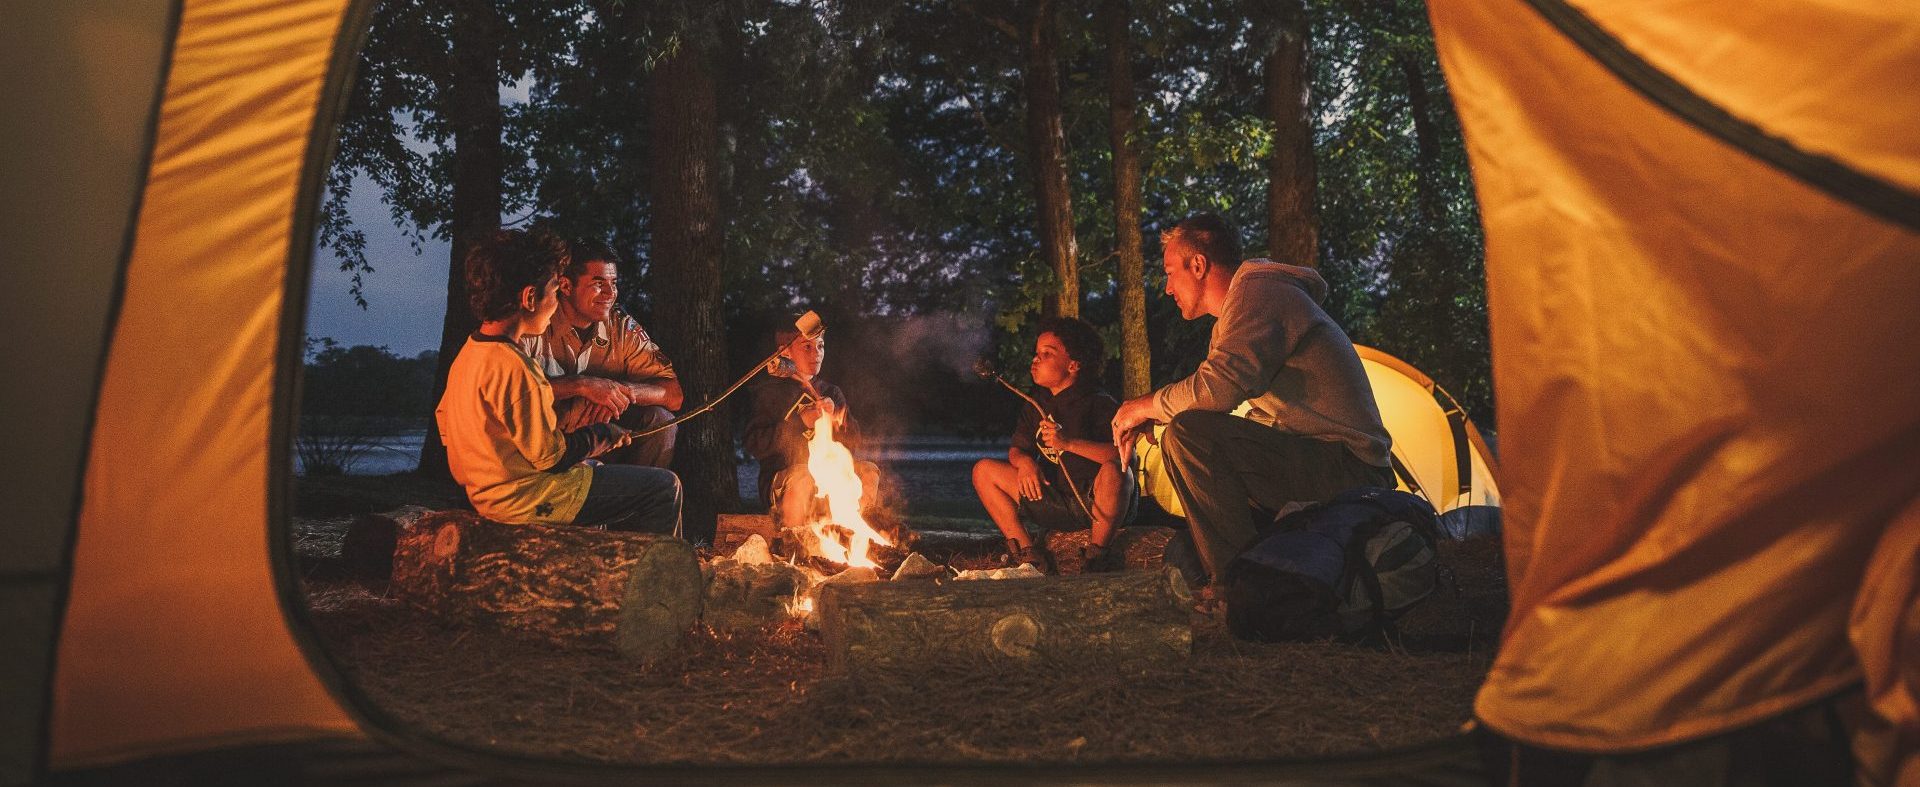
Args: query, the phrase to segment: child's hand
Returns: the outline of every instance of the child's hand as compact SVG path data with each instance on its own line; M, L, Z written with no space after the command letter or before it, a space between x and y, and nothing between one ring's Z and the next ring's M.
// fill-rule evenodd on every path
M1037 438L1040 446L1050 451L1064 451L1066 447L1066 440L1059 434L1061 426L1050 418L1042 421L1039 427Z

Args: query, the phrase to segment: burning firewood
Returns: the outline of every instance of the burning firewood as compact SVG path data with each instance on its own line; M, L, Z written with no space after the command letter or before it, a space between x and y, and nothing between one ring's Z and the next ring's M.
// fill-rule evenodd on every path
M669 653L700 614L704 586L700 565L690 544L664 535L600 531L584 528L497 524L465 511L444 511L418 517L398 534L393 560L392 593L400 600L451 621L483 623L562 645L612 645L624 655L645 661Z
M1190 599L1176 571L1165 571L990 581L897 582L833 584L820 589L817 612L832 669L847 671L920 667L945 659L1040 660L1097 667L1185 658L1191 651Z

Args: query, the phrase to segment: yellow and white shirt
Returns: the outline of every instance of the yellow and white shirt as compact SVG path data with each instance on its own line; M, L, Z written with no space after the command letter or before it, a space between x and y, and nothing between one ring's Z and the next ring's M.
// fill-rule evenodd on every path
M451 366L446 390L435 412L453 478L463 485L478 512L489 519L508 524L568 524L576 517L587 495L592 476L590 467L578 464L558 472L547 472L565 456L568 444L554 417L552 388L537 365L509 339L476 334L468 339Z

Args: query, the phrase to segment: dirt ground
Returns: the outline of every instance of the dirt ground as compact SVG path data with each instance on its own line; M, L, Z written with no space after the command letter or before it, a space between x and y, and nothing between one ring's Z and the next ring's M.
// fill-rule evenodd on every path
M642 668L609 651L560 649L484 629L449 627L388 597L384 581L349 577L329 568L352 516L408 503L453 508L461 498L456 487L395 477L303 480L296 487L294 546L306 568L307 605L327 651L369 702L420 732L452 742L520 753L634 764L713 764L1219 761L1323 756L1401 748L1449 737L1467 720L1506 610L1498 543L1488 540L1442 544L1442 589L1400 621L1397 638L1376 643L1255 644L1230 638L1219 620L1196 614L1194 654L1183 663L1125 672L943 663L914 674L852 677L828 673L820 638L794 621L734 635L696 627L675 658Z

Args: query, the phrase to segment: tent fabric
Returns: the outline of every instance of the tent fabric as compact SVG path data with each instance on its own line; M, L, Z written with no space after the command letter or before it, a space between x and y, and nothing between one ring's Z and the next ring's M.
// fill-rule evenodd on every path
M171 37L167 4L141 0L105 0L87 3L11 4L0 30L0 71L8 75L8 111L0 114L0 136L8 153L0 156L0 244L7 262L0 266L0 334L34 339L14 342L0 361L0 400L9 416L0 420L0 474L17 493L7 495L6 525L0 528L0 668L0 785L27 782L40 753L59 610L103 349L142 176L163 59Z
M1439 397L1446 396L1428 376L1401 359L1374 348L1356 345L1384 424L1391 438L1399 490L1422 494L1440 513L1499 508L1500 500L1493 455L1474 423L1447 396L1445 406ZM1156 426L1156 441L1139 443L1137 463L1141 493L1174 517L1185 512L1166 475L1157 439L1164 425ZM1464 479L1459 467L1468 468ZM1244 403L1236 415L1247 411Z
M289 253L297 242L292 229L313 126L346 0L196 0L183 5L116 329L113 333L92 442L55 683L51 757L55 768L105 761L133 754L357 728L318 679L288 630L272 568L266 509L270 472L271 416Z
M1920 600L1920 502L1910 502L1880 539L1853 607L1849 631L1852 644L1861 657L1867 700L1874 714L1855 749L1859 761L1867 766L1868 784L1920 785Z
M1467 507L1499 507L1500 499L1493 454L1476 426L1452 398L1428 376L1401 359L1372 347L1356 345L1383 419L1394 441L1394 457L1419 488L1414 491L1403 477L1399 488L1422 493L1441 515Z
M1920 325L1920 236L1844 202L1677 118L1622 82L1521 0L1437 0L1431 5L1441 60L1462 119L1487 236L1487 267L1512 613L1476 713L1494 730L1528 743L1577 751L1628 752L1714 734L1820 699L1869 677L1911 697L1910 674L1885 661L1900 651L1885 638L1912 631L1913 585L1862 594L1869 565L1903 564L1898 556L1872 557L1896 514L1920 496ZM1920 96L1903 79L1859 80L1853 75L1920 73L1919 5L1845 0L1820 4L1817 21L1780 4L1623 3L1599 18L1625 27L1639 52L1770 130L1857 168L1907 183L1920 164L1920 139L1901 122L1920 115ZM1872 46L1858 40L1856 22L1875 30ZM1658 19L1621 22L1643 11Z
M1890 94L1908 91L1920 64L1920 17L1910 4L1877 0L1840 0L1818 3L1772 0L1744 4L1736 11L1711 2L1659 0L1566 1L1642 59L1712 103L1811 154L1828 158L1920 197L1920 160L1913 157L1911 104Z

